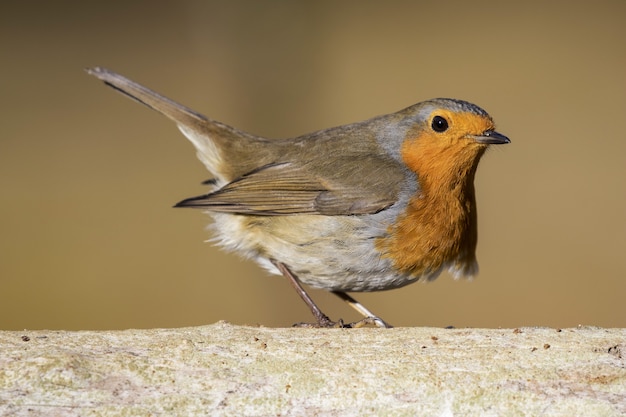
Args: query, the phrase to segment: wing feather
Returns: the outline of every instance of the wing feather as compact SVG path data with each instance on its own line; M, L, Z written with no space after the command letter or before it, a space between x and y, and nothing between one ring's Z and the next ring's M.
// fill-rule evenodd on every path
M390 165L378 161L377 168L366 174L367 168L373 165L361 162L350 166L344 163L339 173L327 173L322 176L313 174L310 165L299 166L288 162L267 164L238 178L212 193L183 200L175 207L194 207L212 211L254 215L292 215L303 214L348 215L371 214L385 209L396 201L400 182L404 175L398 170L390 169ZM377 174L384 172L383 176ZM339 160L334 158L335 163Z

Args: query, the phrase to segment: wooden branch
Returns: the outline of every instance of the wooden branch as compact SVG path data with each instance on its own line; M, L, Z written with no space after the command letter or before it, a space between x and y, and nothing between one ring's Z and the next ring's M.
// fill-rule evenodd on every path
M560 330L541 328L503 329L372 328L352 329L257 328L217 323L213 325L193 328L115 331L0 331L0 415L35 416L166 415L170 416L215 415L252 416L279 415L442 415L617 416L626 414L626 329L577 328Z

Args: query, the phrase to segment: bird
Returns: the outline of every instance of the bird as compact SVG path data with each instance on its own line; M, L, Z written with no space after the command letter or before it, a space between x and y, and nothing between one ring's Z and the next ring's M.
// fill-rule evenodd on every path
M273 139L257 136L207 117L106 68L94 67L85 70L114 89L171 119L196 148L197 156L213 177L204 183L210 188L206 194L181 200L175 207L201 208L212 217L213 243L255 261L271 273L284 276L311 310L316 322L295 324L306 327L358 327L370 325L386 328L393 327L353 298L348 292L370 292L399 288L415 282L433 280L446 269L456 278L470 278L476 275L477 217L474 181L479 161L489 146L510 143L509 138L495 130L493 118L479 106L459 99L437 98L420 102L396 112L291 138ZM301 284L332 292L360 313L364 319L351 323L331 320L315 303Z

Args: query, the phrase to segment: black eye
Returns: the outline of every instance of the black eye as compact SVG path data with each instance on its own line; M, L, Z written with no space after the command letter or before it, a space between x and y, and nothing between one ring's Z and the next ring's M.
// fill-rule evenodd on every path
M444 132L448 127L448 123L446 119L440 116L435 116L432 121L432 122L431 126L434 131L439 132Z

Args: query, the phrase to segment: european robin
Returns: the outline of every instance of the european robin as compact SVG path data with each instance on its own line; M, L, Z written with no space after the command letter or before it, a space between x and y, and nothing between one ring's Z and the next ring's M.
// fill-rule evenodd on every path
M115 89L172 119L197 150L197 155L214 177L205 183L212 188L207 194L182 200L175 207L203 208L213 219L214 241L223 247L255 260L270 272L285 276L311 310L319 327L356 327L366 324L391 327L346 293L387 290L424 280L434 280L445 268L458 278L476 275L478 268L475 253L477 242L477 221L474 179L479 160L490 145L510 143L509 138L495 131L494 121L484 109L465 101L445 98L424 101L394 113L380 116L361 122L323 130L290 139L272 140L250 134L204 116L118 74L103 68L93 68L86 71ZM332 291L366 317L362 321L349 324L331 321L316 305L300 284Z

